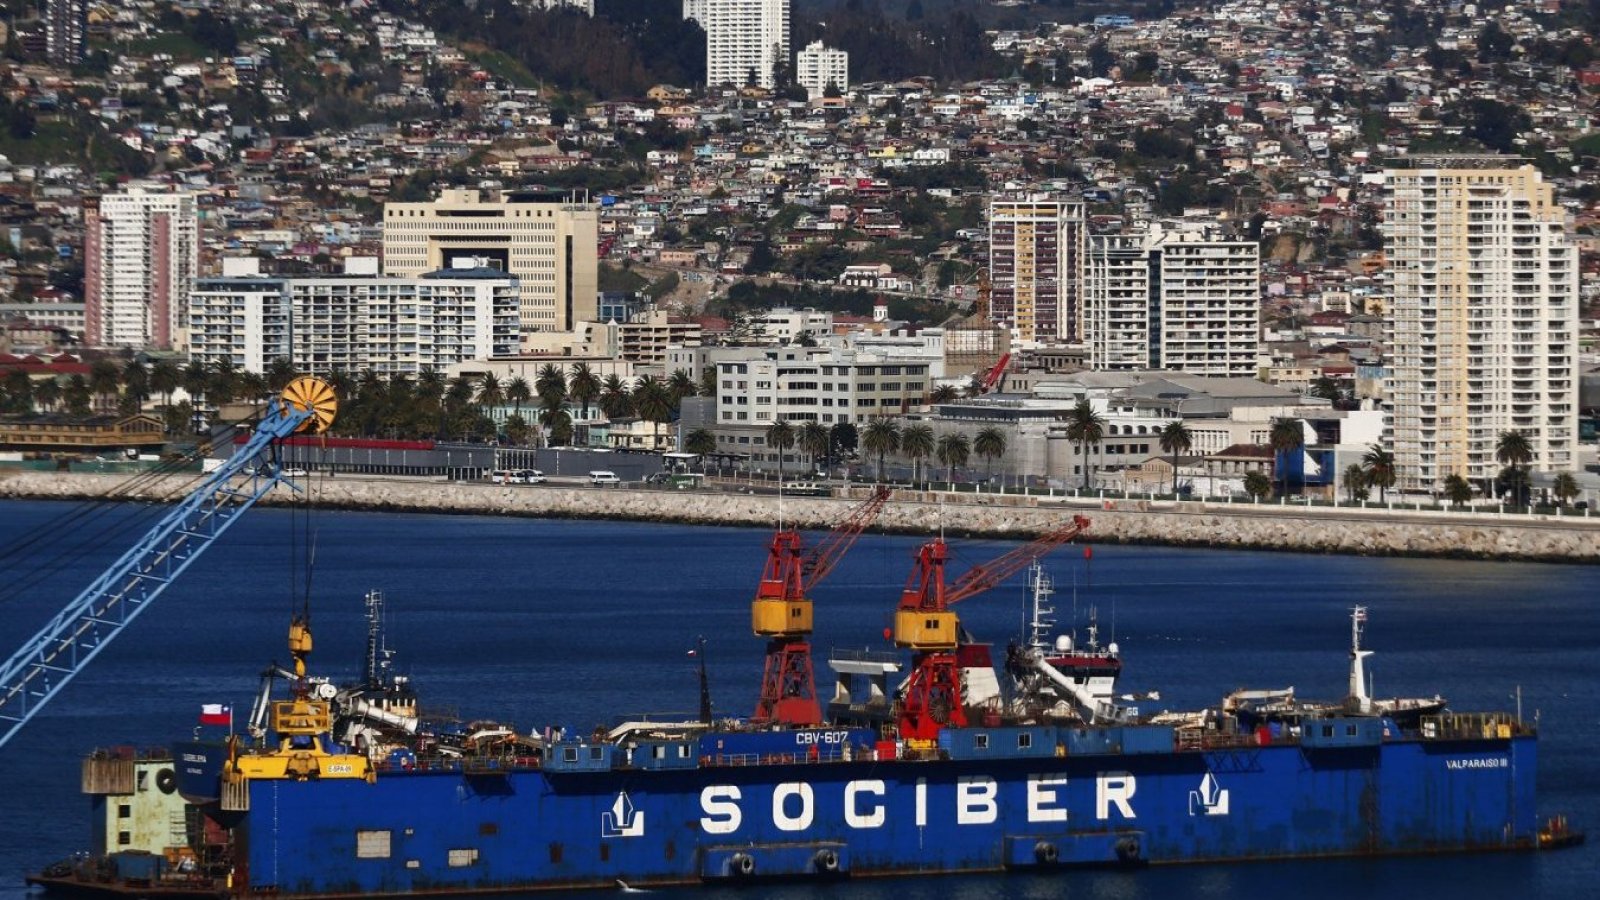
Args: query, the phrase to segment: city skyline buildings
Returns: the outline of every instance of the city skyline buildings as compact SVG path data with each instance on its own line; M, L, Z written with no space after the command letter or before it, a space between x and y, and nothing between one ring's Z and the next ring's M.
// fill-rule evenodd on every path
M707 33L707 86L730 85L738 88L753 83L769 90L778 84L779 69L790 70L790 10L788 0L684 0L683 18L696 20Z

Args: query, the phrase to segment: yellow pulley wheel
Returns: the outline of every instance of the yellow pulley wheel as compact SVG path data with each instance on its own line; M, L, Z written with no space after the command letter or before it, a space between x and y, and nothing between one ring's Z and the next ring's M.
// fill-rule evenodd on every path
M281 395L284 402L297 409L310 411L311 417L296 430L323 433L329 429L335 418L338 406L338 398L332 387L323 380L309 376L300 376L286 386Z

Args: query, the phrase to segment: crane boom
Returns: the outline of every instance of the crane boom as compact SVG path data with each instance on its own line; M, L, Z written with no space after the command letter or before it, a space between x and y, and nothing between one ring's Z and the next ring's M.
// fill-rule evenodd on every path
M944 595L944 602L947 606L992 589L1039 557L1059 546L1076 538L1089 527L1089 520L1082 516L1074 516L1071 522L1007 553L985 564L975 565L952 583Z
M0 748L143 611L246 510L282 480L279 467L259 468L255 462L277 440L304 429L325 430L332 420L336 403L326 383L304 377L291 384L279 398L274 398L249 440L154 526L128 551L0 666ZM242 473L247 477L240 483L233 479Z
M856 507L847 518L834 527L802 561L804 591L808 591L813 588L830 574L863 531L878 518L893 492L887 487L879 486L867 500Z

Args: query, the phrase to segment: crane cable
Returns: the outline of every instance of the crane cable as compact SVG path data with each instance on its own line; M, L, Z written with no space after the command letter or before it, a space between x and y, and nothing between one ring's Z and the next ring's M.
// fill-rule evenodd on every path
M60 550L24 575L0 589L0 604L9 602L87 555L89 549L115 543L113 539L143 527L162 513L164 504L153 502L100 528L85 530L81 527L124 507L123 501L136 498L135 493L179 474L204 455L198 449L129 478L100 496L83 502L73 509L36 529L33 536L10 546L0 553L0 563L13 560L46 543ZM185 493L207 475L188 475L177 494ZM63 548L58 536L68 527L79 539ZM227 436L247 419L227 426L217 437Z

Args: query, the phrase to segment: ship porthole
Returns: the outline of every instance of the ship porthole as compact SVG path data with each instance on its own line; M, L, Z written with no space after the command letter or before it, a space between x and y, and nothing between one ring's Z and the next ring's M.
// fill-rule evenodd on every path
M1131 837L1118 841L1115 848L1118 859L1124 863L1134 863L1140 860L1141 849L1139 839Z
M1059 856L1059 851L1056 845L1052 843L1044 841L1039 841L1035 847L1035 855L1038 862L1047 865L1057 863Z
M752 856L745 854L736 854L731 860L733 871L740 876L748 876L754 873L755 867L755 861Z
M837 871L839 866L839 858L837 852L831 849L825 849L818 852L815 857L815 865L820 872L827 873L833 873Z
M175 774L173 770L169 768L163 768L156 773L155 780L156 787L164 794L171 794L175 792L177 788L177 784Z

